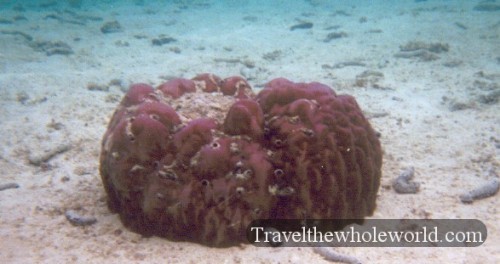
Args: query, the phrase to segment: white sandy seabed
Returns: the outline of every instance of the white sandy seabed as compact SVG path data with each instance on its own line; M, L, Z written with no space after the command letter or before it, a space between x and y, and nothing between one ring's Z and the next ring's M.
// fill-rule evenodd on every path
M211 72L221 76L244 75L257 90L273 78L282 76L295 81L318 81L332 86L337 92L354 95L376 130L380 132L385 154L382 179L374 218L470 218L482 220L488 228L488 238L482 246L469 248L335 248L336 252L354 257L364 263L500 263L499 195L467 204L461 203L459 196L499 176L500 106L498 100L500 73L500 26L497 12L484 12L472 10L476 2L457 4L451 1L418 1L384 8L368 4L312 5L322 1L308 1L293 9L235 4L225 6L207 1L193 1L187 9L181 4L162 5L158 2L142 5L137 0L137 5L83 7L79 8L50 6L36 12L19 8L1 10L0 59L0 184L16 182L19 188L0 191L0 263L321 263L327 261L310 248L258 248L248 245L223 249L215 249L191 243L176 243L156 237L146 238L125 229L116 215L109 212L98 170L101 139L110 117L128 85L133 82L148 82L154 85L174 76L191 78L198 73ZM415 167L415 181L421 184L417 194L397 194L391 186L393 180L404 168ZM446 51L403 54L399 48L413 41L426 44L439 43L450 48ZM64 217L67 210L95 217L98 223L84 227L75 227ZM48 55L40 41L63 41L73 53ZM102 25L115 19L123 27L119 32L104 34L100 31ZM158 47L151 43L162 34L178 40ZM313 28L290 31L290 26L305 21L314 22ZM328 33L341 33L339 38L326 41Z

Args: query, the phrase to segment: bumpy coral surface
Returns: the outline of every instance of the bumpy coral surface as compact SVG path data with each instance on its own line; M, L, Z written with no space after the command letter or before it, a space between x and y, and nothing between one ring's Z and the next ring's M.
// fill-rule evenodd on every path
M377 135L363 115L354 98L347 95L338 95L328 86L318 83L295 83L281 78L270 81L257 95L253 94L250 85L241 77L220 78L211 74L201 74L192 79L173 79L155 88L145 84L132 85L113 116L102 143L100 170L110 209L118 213L126 227L145 235L158 235L174 240L191 241L213 246L231 246L246 242L246 228L253 219L361 219L373 213L381 176L382 154Z

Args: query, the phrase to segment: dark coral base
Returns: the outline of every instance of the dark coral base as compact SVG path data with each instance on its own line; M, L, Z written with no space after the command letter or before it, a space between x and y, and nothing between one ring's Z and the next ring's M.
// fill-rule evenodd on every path
M146 235L158 235L174 240L191 241L213 246L230 246L246 242L246 228L253 219L361 219L373 213L381 176L382 152L377 135L363 115L354 98L347 95L338 95L328 86L318 83L294 83L282 78L270 81L261 92L253 96L249 84L239 76L223 79L211 74L204 74L191 79L175 79L161 85L156 89L145 84L133 85L114 114L102 143L100 172L112 211L119 213L124 224L133 230ZM192 92L215 92L234 97L235 102L230 108L223 123L209 118L199 118L183 124L175 110L166 103L165 97L175 99Z

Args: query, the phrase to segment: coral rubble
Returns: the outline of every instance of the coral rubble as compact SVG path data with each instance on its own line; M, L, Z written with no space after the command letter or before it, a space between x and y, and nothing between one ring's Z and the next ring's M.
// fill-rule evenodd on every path
M54 41L56 42L48 41L32 41L28 43L35 51L44 52L47 56L58 55L69 55L74 53L71 47L67 43L60 41Z
M123 29L121 25L118 21L114 20L115 21L110 21L103 24L100 29L102 33L106 34L111 33L121 32Z
M460 199L462 203L470 204L471 203L476 200L478 200L486 198L493 196L499 191L500 187L500 181L496 178L494 178L485 184L464 194L460 195Z
M496 1L483 1L474 6L473 10L478 11L485 11L487 12L500 11L500 4L493 3Z
M72 225L77 226L86 226L95 224L97 221L98 220L94 217L88 216L83 216L79 214L74 210L68 210L65 212L65 216L66 218Z
M176 39L162 34L158 38L152 39L152 45L155 46L160 46L171 43L171 42L175 42L177 41Z
M400 46L400 52L396 53L394 57L401 58L418 58L422 61L433 61L441 58L436 54L448 52L450 48L448 43L428 43L420 41L411 41L403 45Z
M313 23L309 22L303 22L296 24L290 27L290 30L293 31L299 29L311 29L313 27Z
M15 189L19 188L19 184L15 183L11 182L13 183L0 184L0 191L6 190L9 189Z
M330 42L330 41L335 39L344 38L348 36L347 33L343 32L330 32L323 41L326 42Z
M420 184L412 181L412 180L414 176L414 167L410 167L406 169L393 181L393 185L392 185L394 189L397 193L406 194L410 193L413 194L418 192L420 187Z
M254 219L361 219L373 213L381 176L382 154L380 143L376 133L362 113L354 98L348 95L338 95L328 86L318 83L295 83L283 78L273 79L255 96L248 82L240 77L220 78L212 74L201 74L192 79L173 79L155 88L145 84L133 84L115 112L103 139L100 161L100 172L107 195L109 208L120 215L122 221L128 228L145 235L158 235L172 240L191 241L211 246L225 247L246 243L246 228Z

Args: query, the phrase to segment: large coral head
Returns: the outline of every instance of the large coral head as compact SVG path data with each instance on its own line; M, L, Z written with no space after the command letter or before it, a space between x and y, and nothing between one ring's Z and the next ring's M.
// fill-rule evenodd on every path
M255 219L361 219L373 213L381 177L382 153L377 135L351 95L338 95L329 87L320 83L296 83L283 78L272 80L255 96L246 80L239 76L222 79L212 74L201 74L192 79L172 79L154 89L146 84L133 85L114 113L102 142L100 172L111 210L120 214L121 219L127 227L142 234L163 236L172 240L192 241L212 246L231 246L246 242L246 228Z

